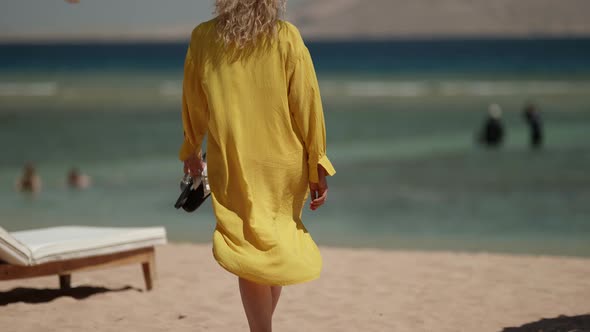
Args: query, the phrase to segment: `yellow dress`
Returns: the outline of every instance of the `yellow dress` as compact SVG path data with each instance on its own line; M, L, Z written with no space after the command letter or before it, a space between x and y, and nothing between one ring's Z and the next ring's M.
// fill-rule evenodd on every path
M240 51L232 47L226 47L218 40L215 18L196 27L193 31L185 62L183 89L183 118L184 140L179 157L183 161L192 153L200 152L203 139L207 134L207 155L209 180L212 192L212 201L217 223L213 238L213 255L220 265L233 274L261 284L272 285L285 285L305 282L319 277L322 265L320 252L301 220L301 215L308 193L309 181L318 182L317 165L322 165L330 176L336 173L326 155L325 124L318 83L310 55L297 29L289 23L279 20L277 36Z

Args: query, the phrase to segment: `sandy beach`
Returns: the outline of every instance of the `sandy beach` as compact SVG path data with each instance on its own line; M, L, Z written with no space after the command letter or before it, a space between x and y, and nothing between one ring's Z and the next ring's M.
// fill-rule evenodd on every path
M289 18L300 27L304 36L313 39L353 39L440 38L479 38L484 37L499 38L516 38L572 36L582 37L590 35L590 25L585 15L589 9L589 2L582 0L523 0L519 1L503 0L488 1L480 0L416 0L412 1L394 0L374 0L370 1L352 0L326 0L322 1L308 1L290 11Z
M590 259L574 258L433 252L412 252L359 249L322 248L324 267L322 278L309 283L285 288L275 316L275 331L585 331L590 330ZM74 274L72 280L73 290L59 291L57 276L0 283L0 326L6 331L248 331L237 289L236 278L221 269L212 258L210 245L172 244L157 249L158 282L154 291L145 292L139 265Z

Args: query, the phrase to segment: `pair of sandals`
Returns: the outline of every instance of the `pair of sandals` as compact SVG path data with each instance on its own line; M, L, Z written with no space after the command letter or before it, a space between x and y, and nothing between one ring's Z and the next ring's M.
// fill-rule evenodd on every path
M200 176L194 178L191 174L185 174L180 184L181 192L174 206L177 210L181 208L187 212L193 212L200 207L205 200L209 197L211 193L208 181L207 168L206 165Z

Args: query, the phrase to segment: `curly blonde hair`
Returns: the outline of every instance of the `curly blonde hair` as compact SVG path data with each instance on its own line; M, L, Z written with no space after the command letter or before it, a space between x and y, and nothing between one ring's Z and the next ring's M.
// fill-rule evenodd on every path
M261 36L272 36L276 34L277 30L277 22L285 10L287 0L216 0L215 5L215 14L218 16L217 27L220 39L227 45L234 45L241 49L257 39Z

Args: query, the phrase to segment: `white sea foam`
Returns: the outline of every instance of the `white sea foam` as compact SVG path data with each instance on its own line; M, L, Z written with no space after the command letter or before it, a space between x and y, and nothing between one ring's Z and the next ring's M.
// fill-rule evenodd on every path
M357 97L365 96L370 97L388 96L399 97L416 97L426 95L431 93L431 86L428 84L420 82L379 82L375 81L373 82L351 82L346 85L346 89L347 95Z
M590 94L590 81L559 81L511 80L493 81L471 80L411 81L395 80L321 80L322 94L329 95L344 95L354 97L388 97L411 98L434 96L452 97L487 96L524 96L547 95ZM0 82L0 97L20 96L25 97L44 97L55 96L59 94L75 93L79 87L70 87L62 90L57 82ZM160 82L157 88L159 95L166 97L179 97L182 93L182 80L166 80Z
M463 82L442 82L439 87L439 94L445 96L461 96L465 95L482 96L517 95L538 95L559 94L582 93L586 93L590 92L590 82L545 81L467 81Z
M353 97L406 97L443 96L447 97L456 96L462 97L471 96L477 96L548 95L590 94L590 81L521 81L517 80L507 81L456 80L442 81L381 81L330 80L321 82L322 89L325 94L336 95L342 94Z
M0 82L0 97L20 97L44 97L55 96L59 90L57 82L29 82L25 83L15 82Z

